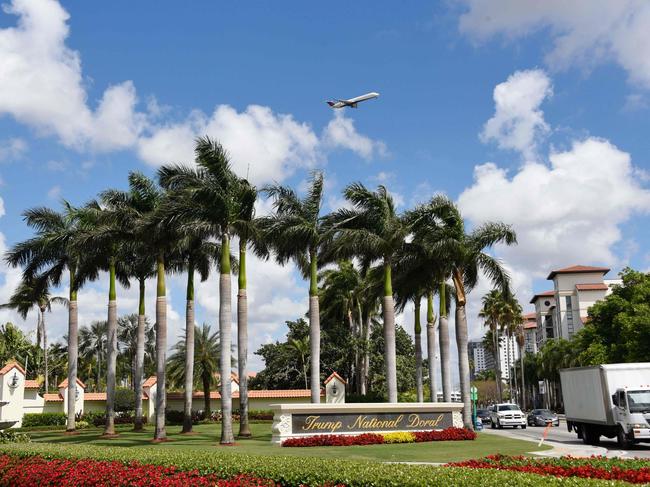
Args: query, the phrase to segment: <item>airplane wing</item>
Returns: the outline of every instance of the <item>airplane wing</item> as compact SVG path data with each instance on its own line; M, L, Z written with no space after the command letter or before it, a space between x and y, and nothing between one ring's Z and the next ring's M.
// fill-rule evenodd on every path
M347 100L340 100L347 103L356 103L367 100L375 98L379 96L379 93L373 92L371 92L366 94Z

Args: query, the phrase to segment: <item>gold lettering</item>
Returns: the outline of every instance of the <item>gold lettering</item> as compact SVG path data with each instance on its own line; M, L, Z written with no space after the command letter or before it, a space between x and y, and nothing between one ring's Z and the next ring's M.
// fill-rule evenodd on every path
M415 413L409 415L407 427L412 428L436 428L443 420L443 414L440 414L437 418L433 419L421 419L419 415Z
M305 421L305 425L301 426L303 430L311 431L312 430L328 430L333 433L340 429L342 425L341 421L319 421L320 416L308 416Z

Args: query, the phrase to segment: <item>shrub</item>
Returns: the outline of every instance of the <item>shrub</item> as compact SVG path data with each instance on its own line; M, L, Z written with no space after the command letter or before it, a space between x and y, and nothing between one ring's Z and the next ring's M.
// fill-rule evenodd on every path
M197 472L202 475L214 474L221 479L231 479L241 474L263 479L271 479L284 487L315 486L351 486L400 487L451 486L460 485L472 487L500 486L504 487L613 486L619 484L612 482L606 483L589 479L544 477L532 474L485 469L438 467L427 465L391 464L366 461L352 461L344 459L323 459L316 457L291 457L242 454L226 449L218 449L185 451L173 448L129 447L102 447L94 445L85 445L83 449L76 445L32 443L24 445L12 444L0 445L0 454L5 453L13 457L70 460L85 458L128 465L137 462L141 465L173 466L175 471ZM93 484L98 485L125 484L115 481ZM144 478L141 485L157 485ZM40 485L34 481L27 485ZM13 485L6 483L0 481L0 485Z
M23 427L42 426L65 426L67 421L67 417L65 413L52 413L30 413L24 414L22 425Z
M115 391L115 399L114 408L116 413L127 412L131 412L135 410L135 400L134 391L129 388L117 388Z
M75 421L75 428L78 429L82 429L89 428L90 426L90 424L86 421L81 420L79 421Z
M31 441L30 437L26 434L13 431L9 430L0 431L0 444L15 443L28 443Z
M82 420L94 425L95 426L101 426L105 424L105 412L93 411L91 412L85 412L82 416Z
M165 415L166 423L170 425L179 425L183 423L184 417L184 412L176 410L166 410Z
M388 444L397 443L411 443L415 442L415 437L412 432L393 432L389 433L382 433L383 438L383 442Z

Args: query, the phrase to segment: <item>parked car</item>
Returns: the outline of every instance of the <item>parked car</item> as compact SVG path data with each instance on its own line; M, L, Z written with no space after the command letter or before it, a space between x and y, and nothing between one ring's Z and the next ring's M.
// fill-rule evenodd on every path
M497 428L501 429L505 426L511 426L515 429L518 425L524 430L527 426L526 417L517 404L504 403L493 405L490 409L490 420L491 428Z
M547 409L534 409L529 413L527 418L527 422L529 426L545 426L550 423L554 426L559 426L559 419L556 413Z
M490 411L487 409L477 409L476 414L477 414L477 418L481 421L482 424L488 424L490 421Z

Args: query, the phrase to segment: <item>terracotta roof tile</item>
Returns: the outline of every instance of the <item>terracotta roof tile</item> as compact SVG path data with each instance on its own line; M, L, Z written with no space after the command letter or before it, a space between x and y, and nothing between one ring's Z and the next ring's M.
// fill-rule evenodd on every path
M59 384L58 388L66 388L68 385L68 379L66 378ZM81 386L84 390L86 387L86 385L77 377L76 381L79 386Z
M337 378L342 382L347 385L347 381L341 377L338 373L334 372L326 379L325 378L324 384L326 384L336 377Z
M531 320L536 320L537 316L535 312L531 312L533 313L528 313L523 315L523 318L526 320L533 321Z
M552 291L547 291L540 293L535 294L529 303L534 304L537 299L541 297L551 297L555 295L555 291L551 290Z
M24 388L27 389L36 389L40 388L40 382L39 384L38 380L25 380Z
M47 393L43 395L45 401L48 402L63 402L63 398L60 394L56 393Z
M310 397L311 393L310 389L302 389L298 390L249 390L248 393L249 398L306 398ZM171 392L167 394L167 400L182 400L185 395L181 392ZM193 394L193 399L203 399L204 395L203 392L195 391ZM210 391L210 399L220 399L220 395L218 391ZM234 391L232 395L233 398L239 398L239 391ZM325 394L321 389L321 397Z
M91 393L85 393L84 396L84 401L105 401L107 397L107 396L106 392L95 392ZM143 399L148 399L148 397L147 396L143 394Z
M18 369L24 376L25 374L25 370L16 362L15 361L11 361L6 364L1 370L0 368L0 376L5 374L10 371L14 368Z
M596 283L594 284L576 284L576 289L579 291L606 291L608 290L608 286L606 284L602 283Z
M535 322L528 322L530 323L525 323L523 326L524 329L533 329L537 328L537 323Z
M157 383L157 377L155 376L151 376L143 383L143 387L151 387L155 384Z
M610 269L605 267L598 267L579 265L572 266L556 270L554 270L548 275L547 279L551 280L558 274L584 273L591 273L600 272L603 274L609 273Z

